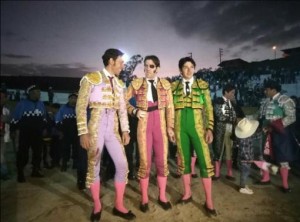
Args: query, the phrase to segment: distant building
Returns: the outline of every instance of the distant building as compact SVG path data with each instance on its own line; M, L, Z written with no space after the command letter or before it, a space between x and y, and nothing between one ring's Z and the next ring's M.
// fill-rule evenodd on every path
M295 47L297 48L292 48L280 50L283 52L283 57L294 56L299 56L300 54L300 47Z
M222 68L224 70L247 70L258 71L262 69L276 69L274 70L288 69L292 71L296 71L299 72L300 70L300 47L295 47L297 48L293 48L281 50L283 53L283 57L281 58L274 59L270 60L270 59L260 61L250 62L245 61L239 58L230 60L222 61L218 66Z
M232 69L231 68L235 69L238 68L236 69L246 68L249 64L248 62L243 60L239 58L238 59L234 59L230 60L222 61L218 66L222 68L228 68Z

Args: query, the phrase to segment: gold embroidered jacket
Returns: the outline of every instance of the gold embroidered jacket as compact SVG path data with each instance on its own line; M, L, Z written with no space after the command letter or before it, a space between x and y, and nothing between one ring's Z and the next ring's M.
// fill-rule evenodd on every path
M172 84L172 88L174 105L175 111L178 110L188 107L190 107L194 109L201 109L204 115L205 119L206 128L213 130L214 124L213 108L211 100L209 86L207 82L201 79L196 79L193 83L191 87L192 88L190 96L186 96L184 92L184 87L181 80L174 81Z
M102 72L97 71L90 73L86 74L80 81L80 88L77 101L76 108L78 135L86 134L88 133L87 112L87 108L91 108L91 115L99 115L102 109L113 109L117 110L118 115L120 122L122 132L129 131L129 126L127 113L126 106L126 102L124 96L124 90L125 86L123 82L115 77L113 80L113 90L109 80Z
M147 97L148 87L147 80L144 78L136 78L138 79L134 79L128 88L126 93L127 109L127 110L129 114L133 115L133 109L137 108L141 110L147 111L148 107L148 102ZM156 87L157 91L158 99L158 110L165 109L166 113L166 117L167 127L175 128L174 127L174 110L172 93L171 89L171 85L168 81L164 79L158 78ZM132 97L135 97L136 101L136 107L135 107L130 104L129 101Z

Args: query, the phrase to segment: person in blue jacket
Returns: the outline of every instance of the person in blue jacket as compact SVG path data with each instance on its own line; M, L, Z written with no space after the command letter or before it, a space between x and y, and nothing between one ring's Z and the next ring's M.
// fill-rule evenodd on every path
M61 106L55 116L55 122L58 128L61 133L62 145L61 150L62 148L62 164L61 171L63 172L67 170L67 165L71 157L71 153L72 151L73 165L73 169L78 168L76 167L77 161L77 155L79 147L79 139L77 133L76 116L75 109L77 98L77 93L73 93L69 95L67 103Z
M46 122L46 110L44 105L42 101L40 101L40 95L41 95L39 87L35 85L31 85L27 90L27 98L20 101L16 106L12 116L11 125L11 131L14 132L19 131L19 139L17 155L17 181L21 183L26 182L24 174L24 169L28 162L29 156L29 148L33 149L32 150L32 163L33 167L31 177L42 177L44 176L40 170L41 157L42 155L43 133L45 132Z

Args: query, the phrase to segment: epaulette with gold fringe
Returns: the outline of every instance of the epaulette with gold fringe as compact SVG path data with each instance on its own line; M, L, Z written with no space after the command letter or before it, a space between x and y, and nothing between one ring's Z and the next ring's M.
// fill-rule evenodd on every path
M172 82L171 87L172 87L172 91L173 93L176 89L177 91L178 86L179 88L180 80L175 80L177 81Z
M131 83L134 89L137 90L142 86L143 82L143 78L137 78L133 80L132 83Z
M169 90L171 87L171 85L169 81L165 79L160 79L160 81L162 85L163 88L167 90Z
M203 89L208 89L209 88L209 84L205 81L201 79L197 79L197 83L201 90L202 89L205 90Z
M102 83L102 77L101 73L97 71L98 72L92 72L85 75L84 78L86 78L88 82L89 82L94 85L100 85L98 84Z

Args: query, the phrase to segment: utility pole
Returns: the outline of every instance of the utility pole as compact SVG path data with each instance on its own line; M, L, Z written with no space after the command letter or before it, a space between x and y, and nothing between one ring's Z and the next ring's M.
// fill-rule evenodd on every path
M190 56L190 58L194 58L192 56L192 52L191 52L187 54L191 55Z
M219 48L219 51L220 63L222 62L223 50L222 48Z

